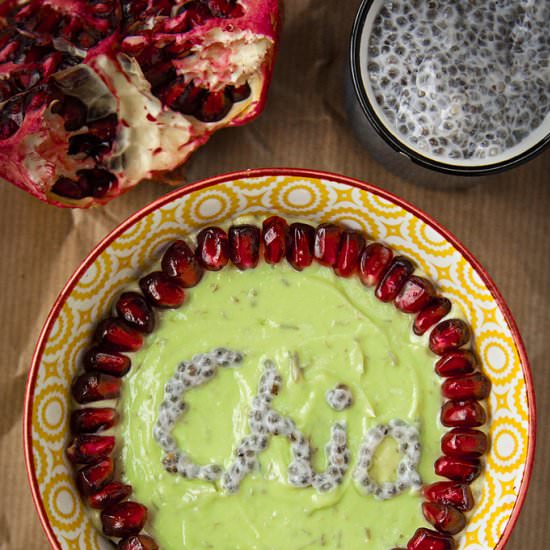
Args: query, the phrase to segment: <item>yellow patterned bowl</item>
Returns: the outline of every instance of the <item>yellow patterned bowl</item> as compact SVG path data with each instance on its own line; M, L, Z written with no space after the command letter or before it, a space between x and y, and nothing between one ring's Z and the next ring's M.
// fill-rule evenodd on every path
M107 313L112 296L137 275L168 242L187 232L243 214L280 214L317 222L328 221L340 222L362 229L376 239L383 240L414 259L450 298L461 305L474 329L476 349L493 384L490 402L492 416L490 431L492 443L484 479L482 495L460 545L463 550L503 549L516 521L525 496L532 468L535 443L535 406L533 386L526 353L512 316L494 284L480 265L456 239L424 213L388 193L364 183L336 175L304 170L269 169L242 172L217 177L179 189L144 208L118 227L98 245L69 280L52 309L38 341L29 376L25 402L24 437L26 463L35 504L51 546L56 549L96 549L109 547L88 519L73 482L71 470L64 456L64 449L67 438L71 380L76 370L77 358L87 344L95 321Z

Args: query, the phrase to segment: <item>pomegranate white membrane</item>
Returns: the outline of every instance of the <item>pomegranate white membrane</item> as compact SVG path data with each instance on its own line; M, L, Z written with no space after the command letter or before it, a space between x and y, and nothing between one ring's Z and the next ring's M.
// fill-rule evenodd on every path
M550 0L443 0L437 1L411 0L405 1L375 0L366 17L360 44L360 72L367 95L375 114L390 133L399 141L419 155L444 164L459 167L485 167L519 157L544 140L550 132Z

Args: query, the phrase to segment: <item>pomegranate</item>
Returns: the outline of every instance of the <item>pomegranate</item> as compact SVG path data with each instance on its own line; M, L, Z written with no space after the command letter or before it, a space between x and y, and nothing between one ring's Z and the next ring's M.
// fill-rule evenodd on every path
M162 271L170 277L175 277L184 288L194 287L199 283L203 275L203 270L198 263L193 252L184 240L177 240L167 249L162 258Z
M118 419L118 412L113 408L106 407L104 408L91 408L83 408L74 410L71 414L70 424L72 433L92 433L106 430L114 426Z
M117 548L119 550L158 550L159 547L153 539L147 535L143 535L131 536L126 538L119 541Z
M96 371L115 376L122 377L131 369L131 359L120 353L106 349L104 350L97 346L94 346L85 353L83 360L85 370L90 371Z
M358 271L359 259L362 252L365 246L365 239L361 234L355 231L344 231L342 234L336 261L334 267L336 274L342 277L349 277Z
M318 226L315 233L314 250L314 255L318 262L325 266L335 267L338 257L342 232L342 228L340 226L333 224L326 223Z
M288 231L288 224L283 218L276 216L272 216L263 221L262 228L262 240L264 248L264 258L267 263L272 264L279 263L286 255Z
M314 253L315 230L311 225L300 223L292 223L289 228L289 244L287 252L287 260L295 270L300 271L306 267L310 266L313 261Z
M463 530L466 524L466 520L464 514L452 506L433 502L425 502L422 506L423 513L426 519L439 531L451 535L456 534Z
M258 264L260 252L260 242L261 234L258 227L251 225L241 225L239 226L231 226L228 231L229 251L230 258L233 263L238 269L243 270L255 268Z
M465 458L477 458L485 454L488 448L488 440L485 433L478 430L466 428L454 428L443 436L441 442L441 448L444 454L452 457Z
M468 511L472 509L474 505L474 499L470 487L466 484L450 481L440 481L424 487L423 494L429 501L453 506L460 511Z
M447 478L451 480L458 481L464 483L470 483L477 478L481 474L482 466L479 459L468 459L455 457L441 456L435 463L434 469L436 474Z
M83 435L78 435L70 443L66 450L67 457L73 464L88 464L96 462L100 459L109 456L113 450L115 445L115 438L111 436Z
M371 243L366 247L361 256L359 270L361 279L364 285L371 287L378 285L390 264L393 257L393 251L388 247L380 243Z
M402 256L398 256L393 259L388 269L381 279L375 290L376 295L382 302L389 302L394 300L397 296L414 270L413 264L406 258Z
M3 178L42 200L58 206L81 207L105 203L136 185L142 179L160 176L181 164L219 128L244 124L259 114L263 107L270 78L279 23L278 0L164 0L160 2L127 0L7 0L0 5L0 161Z
M103 509L128 497L132 492L132 487L117 481L114 481L109 483L97 492L88 496L87 501L90 507L97 509Z
M178 279L167 276L163 271L156 271L148 274L140 279L139 284L142 291L146 297L155 307L162 308L177 308L181 306L185 299L185 292Z
M147 508L139 503L130 501L126 501L119 503L113 504L101 512L101 520L104 534L108 536L119 537L124 537L130 535L137 535L144 526L147 519Z
M447 535L443 534L424 528L418 528L411 540L408 543L407 550L456 550L456 544L453 538Z

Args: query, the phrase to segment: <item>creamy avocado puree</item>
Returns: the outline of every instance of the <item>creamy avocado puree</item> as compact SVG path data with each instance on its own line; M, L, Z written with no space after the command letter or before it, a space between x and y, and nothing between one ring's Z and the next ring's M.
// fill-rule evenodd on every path
M352 550L362 548L387 550L405 543L419 526L426 525L421 512L421 496L413 490L383 501L362 492L352 477L362 439L371 427L399 418L417 426L423 451L418 470L425 484L436 480L432 465L439 455L439 442L443 431L438 421L441 400L439 383L433 369L433 359L424 342L411 333L411 317L380 301L356 279L337 278L330 269L315 265L299 273L283 263L274 267L261 263L257 269L242 272L229 267L220 272L207 272L199 286L189 290L187 302L179 309L163 311L158 327L135 356L120 399L122 448L120 462L124 480L134 486L133 498L149 507L149 529L163 549L299 550L320 548ZM215 463L227 468L233 460L235 446L249 433L248 416L265 360L272 360L282 377L282 388L273 401L273 409L291 418L317 449L312 460L317 470L326 469L325 449L335 422L346 423L351 462L342 484L329 493L289 485L288 468L291 457L289 442L283 437L272 437L267 449L259 455L260 470L247 475L234 495L223 490L219 481L188 480L165 470L162 464L163 452L152 435L166 383L181 362L219 347L242 351L245 357L237 368L220 368L210 382L184 393L188 409L172 431L178 445L199 464ZM370 474L377 482L394 481L401 456L393 439L387 437L378 448ZM350 387L353 395L353 405L339 412L327 404L326 393L340 384Z

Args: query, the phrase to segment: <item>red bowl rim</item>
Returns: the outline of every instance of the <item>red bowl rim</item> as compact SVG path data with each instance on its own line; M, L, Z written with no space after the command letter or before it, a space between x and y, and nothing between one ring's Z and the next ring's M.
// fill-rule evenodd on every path
M518 496L508 523L494 550L503 550L517 521L526 496L531 479L534 462L537 424L535 394L532 373L524 344L516 323L510 310L495 284L484 268L461 242L444 227L420 209L391 193L368 183L352 178L329 172L309 169L293 168L266 168L244 170L227 173L201 180L177 189L161 197L134 213L109 233L87 256L69 279L59 294L46 319L33 354L25 391L23 425L23 440L26 469L33 500L44 531L53 550L61 550L61 546L45 511L33 462L32 427L32 406L38 370L45 346L56 319L63 305L83 274L103 251L120 235L146 215L178 198L198 190L230 181L249 178L289 176L328 180L358 188L370 192L399 206L423 221L444 236L463 256L471 264L491 293L498 305L512 334L520 358L527 391L529 418L528 445L525 470L522 479Z

